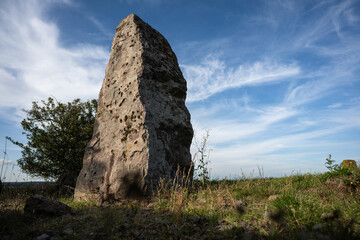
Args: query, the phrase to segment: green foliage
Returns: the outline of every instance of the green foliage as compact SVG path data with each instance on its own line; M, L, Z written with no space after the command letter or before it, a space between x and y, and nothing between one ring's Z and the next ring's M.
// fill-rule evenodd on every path
M330 172L334 172L335 170L339 168L339 166L338 165L334 165L335 161L336 160L331 159L332 156L331 155L330 153L328 158L326 158L326 162L325 165Z
M291 193L289 194L285 194L278 198L273 201L272 205L278 209L285 210L286 213L289 214L290 218L294 221L298 218L300 217L298 216L301 212L299 211L301 204L299 200L296 196L295 194Z
M342 165L334 164L335 162L336 161L331 159L331 155L330 153L328 158L326 158L326 164L325 162L326 167L330 170L327 172L322 176L325 181L329 178L338 178L342 180L346 185L346 186L350 186L351 188L355 189L360 186L360 169L357 167L343 167Z
M71 173L76 177L80 171L85 148L92 135L96 112L97 104L96 100L81 102L80 99L76 99L71 102L63 103L57 101L50 97L47 101L42 100L40 106L37 102L33 102L31 110L22 110L28 115L21 123L23 129L28 141L26 145L8 138L11 142L22 148L22 157L17 161L23 171L33 176L42 177L46 179L55 179L64 173Z
M291 177L290 178L292 183L292 187L297 190L305 190L311 187L312 187L313 182L309 181L308 182L308 178L311 178L312 176L308 174L304 175L295 175Z
M195 144L197 148L197 153L196 153L198 157L196 160L195 167L195 173L196 175L200 180L203 186L204 185L210 180L210 176L208 166L209 162L210 164L209 155L211 150L207 150L207 145L209 137L209 130L206 130L206 134L202 136L202 140L199 144L195 137Z
M351 171L349 168L345 168L340 165L336 164L335 165L335 160L333 160L331 154L329 154L329 156L326 160L325 166L328 168L329 172L328 172L323 175L323 179L326 180L329 178L334 177L348 176L351 175Z
M360 187L360 168L356 167L357 168L346 168L349 173L346 177L343 178L344 183L348 186L351 186L352 189L355 189Z

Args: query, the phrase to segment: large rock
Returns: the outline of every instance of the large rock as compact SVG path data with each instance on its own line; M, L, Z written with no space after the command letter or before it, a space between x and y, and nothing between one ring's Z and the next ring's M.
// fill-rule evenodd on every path
M67 214L71 212L71 208L68 206L58 201L51 199L49 199L39 194L35 194L26 200L25 206L24 209L25 212L37 215L52 216L59 216Z
M104 81L100 92L96 119L93 136L86 149L83 162L83 167L78 177L75 190L75 200L114 200L143 193L150 194L155 190L160 179L170 180L174 178L179 166L180 172L190 172L190 179L193 173L189 171L191 164L190 144L193 136L193 131L190 121L190 115L185 105L186 91L186 82L179 67L177 59L168 42L161 34L132 13L118 24L113 41Z

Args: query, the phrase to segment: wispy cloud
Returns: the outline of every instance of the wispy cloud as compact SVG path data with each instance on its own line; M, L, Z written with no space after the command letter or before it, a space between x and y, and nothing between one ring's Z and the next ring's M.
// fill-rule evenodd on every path
M248 173L262 165L269 176L279 176L301 168L303 172L314 171L319 172L324 171L324 160L329 153L334 154L335 158L347 158L360 159L360 155L356 154L349 156L349 152L356 152L356 146L360 143L354 138L343 138L347 132L358 132L360 127L360 117L359 100L348 90L358 86L360 65L360 50L357 35L347 31L358 20L353 10L354 1L347 1L335 4L324 1L305 13L297 10L305 9L303 5L276 5L281 3L274 1L271 12L265 16L262 22L267 21L277 31L281 31L282 21L288 16L277 11L286 11L297 17L288 25L297 29L286 33L286 41L276 41L276 48L259 55L259 59L275 59L263 65L276 67L263 67L256 70L259 75L267 76L270 72L281 73L274 79L247 82L242 80L248 78L252 64L242 65L242 74L235 75L237 67L231 68L217 58L207 58L200 64L183 68L189 84L189 103L193 118L193 124L196 133L200 133L205 129L210 129L209 148L213 149L211 156L213 173L222 177L233 175L241 175L242 170ZM258 95L247 94L244 100L240 95L237 100L227 98L226 90L243 87L246 91L237 91L241 94L251 92L249 87L256 83L257 87L262 89L277 81L282 90L276 90L276 100L268 103L260 100ZM221 92L226 93L206 101L206 107L202 107L197 101ZM296 64L282 64L284 58L293 60ZM237 46L228 46L235 52ZM302 18L303 26L296 23ZM308 64L307 60L314 61L314 65Z
M102 22L101 22L96 18L93 16L89 14L88 13L87 17L101 32L102 33L107 37L111 39L112 39L113 35L113 32L111 32L104 26Z
M121 3L126 3L130 5L133 4L140 3L144 2L143 3L151 5L157 5L164 1L165 0L120 0Z
M315 5L312 11L319 11L318 5L321 4L321 9L326 9L325 13L320 15L315 21L310 21L305 25L304 25L300 35L298 37L295 42L297 46L312 47L310 46L319 44L318 41L329 35L327 34L336 33L339 39L344 40L344 36L342 30L345 25L354 25L359 20L357 16L353 14L352 6L357 1L349 0L341 1L337 4L333 4L331 1L326 3L322 2L317 5Z
M4 164L8 165L12 165L13 163L13 161L9 160L0 159L0 167L2 164L6 165Z
M181 65L188 83L188 101L191 102L203 100L217 93L219 93L232 88L236 88L244 86L253 86L268 83L277 82L286 78L300 74L300 68L295 64L286 65L277 63L269 60L261 61L250 64L241 65L235 68L227 67L225 63L218 58L211 55L202 60L202 63L198 65L187 65L183 64Z
M267 131L271 126L271 125L279 123L298 114L296 110L278 106L270 106L260 110L258 113L250 112L244 114L244 119L231 116L237 116L232 112L227 113L224 118L218 117L213 117L201 120L197 115L194 115L195 120L194 121L196 132L200 132L204 129L211 129L211 138L213 144L222 144L220 145L228 144L232 145L234 143L248 139Z
M335 103L330 105L326 106L329 108L337 108L342 107L342 103Z
M101 84L109 52L102 47L85 43L67 47L63 46L60 41L61 33L56 24L48 19L46 12L57 1L34 1L4 1L0 3L1 8L0 21L0 70L0 91L1 95L0 110L3 116L11 109L13 114L19 114L19 109L29 107L31 102L53 96L63 101L69 101L75 98L91 99L97 96Z
M345 157L349 157L346 153L347 148L353 151L358 142L345 141L336 138L337 134L353 129L359 129L360 123L356 119L360 119L358 106L352 106L347 109L329 109L324 112L316 114L311 118L315 124L305 124L301 117L306 117L309 115L304 112L295 111L284 114L279 113L277 117L274 111L274 117L270 114L254 115L254 122L222 122L221 126L214 124L210 131L209 148L213 149L211 156L213 172L222 177L241 173L241 170L247 171L256 170L258 165L265 168L268 176L279 176L286 173L289 174L293 170L301 170L305 172L313 171L320 172L324 170L324 161L326 154L333 153L334 149L341 147L345 152ZM202 122L195 125L196 129L204 126ZM343 154L337 151L336 158ZM355 155L350 157L357 159L360 157ZM351 116L351 118L345 118L342 116ZM293 117L293 121L286 121Z

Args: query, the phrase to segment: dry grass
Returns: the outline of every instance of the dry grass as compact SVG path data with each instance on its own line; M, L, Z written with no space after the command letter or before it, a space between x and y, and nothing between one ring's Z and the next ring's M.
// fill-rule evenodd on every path
M159 186L158 194L145 200L120 202L105 208L99 207L94 203L75 202L72 198L57 198L75 209L82 212L71 216L47 219L30 216L23 213L24 202L29 195L36 193L42 193L50 197L55 197L51 190L51 186L31 188L6 189L0 197L0 236L8 235L13 236L17 239L29 239L28 236L36 237L50 230L59 239L218 239L321 239L339 239L359 239L360 233L360 201L359 188L354 188L350 185L344 185L342 180L336 179L324 180L323 175L296 175L288 177L212 181L205 184L196 181L190 184L187 174L178 172L177 177L171 184L162 182ZM69 224L74 232L68 235L63 232Z

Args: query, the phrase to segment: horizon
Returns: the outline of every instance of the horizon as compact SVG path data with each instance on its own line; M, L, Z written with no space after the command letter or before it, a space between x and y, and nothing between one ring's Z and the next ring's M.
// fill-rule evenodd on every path
M211 179L256 174L259 168L263 170L264 177L277 177L288 176L294 173L321 173L326 171L325 160L331 153L337 164L346 159L360 160L360 50L360 2L354 0L334 1L240 1L224 3L216 0L206 1L122 0L102 2L92 1L57 0L41 1L4 0L0 2L0 114L0 150L5 152L5 135L19 142L26 142L20 122L26 116L21 110L30 108L33 101L40 101L53 97L64 103L80 97L82 101L97 99L104 76L116 27L121 20L133 13L162 34L168 41L177 57L188 87L186 105L189 110L196 138L200 140L204 133L209 129L210 169ZM1 153L0 166L8 169L2 179L40 180L22 173L16 163L21 156L20 149L8 142L6 147L7 157ZM190 152L195 153L196 149L193 143Z

